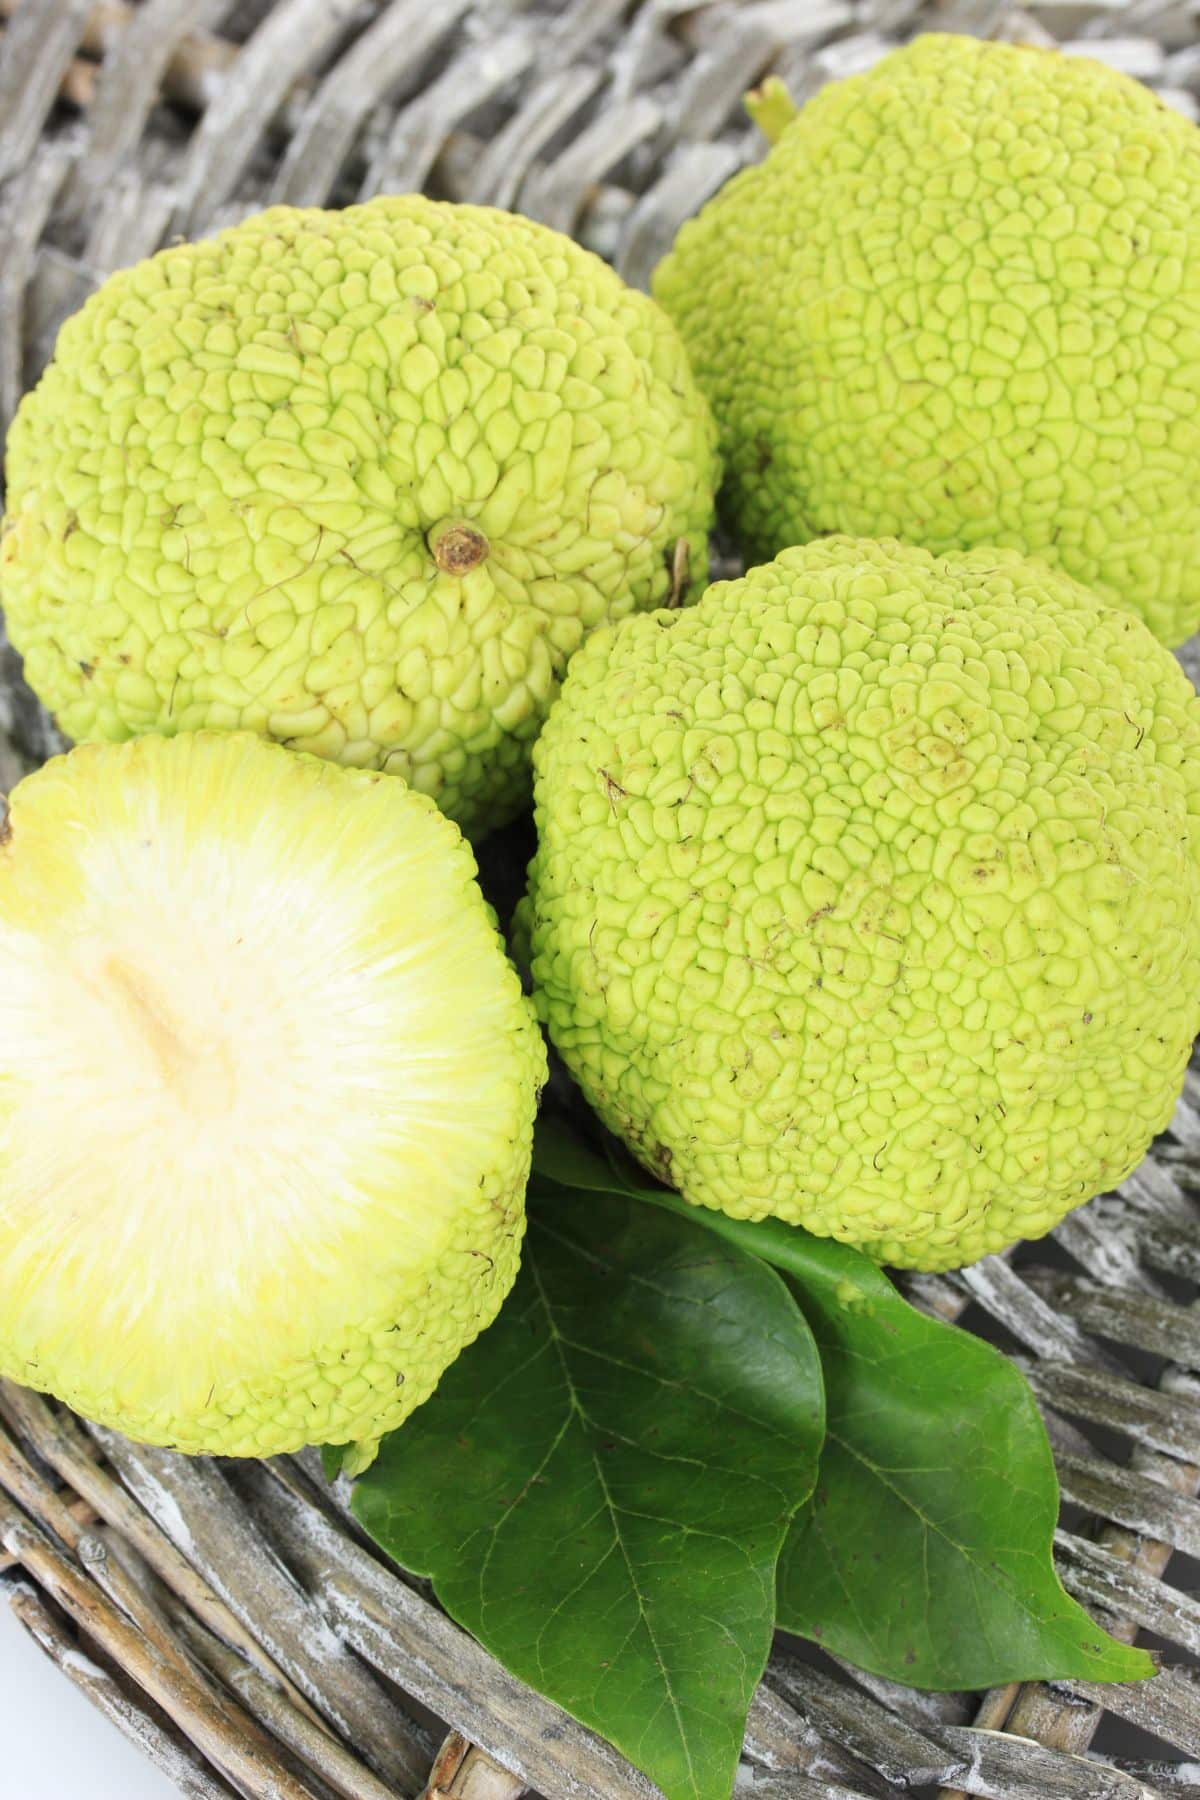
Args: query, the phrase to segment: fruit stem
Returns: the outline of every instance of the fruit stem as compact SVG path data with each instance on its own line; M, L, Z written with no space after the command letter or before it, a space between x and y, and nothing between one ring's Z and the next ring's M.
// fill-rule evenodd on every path
M481 532L468 525L460 523L450 526L438 536L432 546L437 567L445 573L461 576L467 573L487 557L490 547L488 540Z
M797 114L798 109L792 100L783 81L778 76L770 76L756 89L749 90L744 99L745 110L771 146L777 142L784 129Z

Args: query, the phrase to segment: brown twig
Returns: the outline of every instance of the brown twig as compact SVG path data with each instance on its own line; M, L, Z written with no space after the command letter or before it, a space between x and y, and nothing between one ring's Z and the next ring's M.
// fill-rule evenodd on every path
M119 1664L217 1767L225 1772L255 1800L311 1800L311 1793L261 1745L257 1728L235 1729L231 1709L222 1706L208 1689L167 1659L67 1557L9 1500L0 1498L0 1547L17 1558L82 1631Z
M172 1609L174 1621L197 1659L244 1701L249 1716L261 1720L266 1727L307 1768L311 1768L342 1800L396 1800L396 1789L382 1782L321 1725L313 1723L308 1714L297 1709L277 1686L265 1679L256 1668L205 1629L178 1604Z
M89 1443L70 1414L50 1407L39 1395L6 1383L0 1383L0 1416L32 1445L38 1454L92 1508L96 1516L122 1535L162 1581L210 1630L254 1664L268 1681L278 1685L297 1709L319 1724L318 1714L230 1610L113 1477L98 1464Z
M180 41L164 71L163 86L168 99L192 112L201 112L238 55L237 45L205 31L193 31ZM127 27L136 9L122 0L99 0L86 22L79 48L84 54L73 59L63 78L62 97L85 109L94 98L98 63L111 52L121 32ZM0 0L0 19L11 19L28 0Z
M232 1789L199 1756L197 1752L158 1717L112 1673L80 1650L73 1636L28 1581L18 1580L6 1584L10 1610L43 1653L93 1704L191 1800L235 1800Z
M167 1661L185 1675L191 1672L169 1630L121 1563L108 1555L103 1541L80 1524L72 1507L53 1492L15 1447L8 1435L0 1430L0 1489L10 1495L37 1523L51 1530L84 1568L99 1588L112 1599Z

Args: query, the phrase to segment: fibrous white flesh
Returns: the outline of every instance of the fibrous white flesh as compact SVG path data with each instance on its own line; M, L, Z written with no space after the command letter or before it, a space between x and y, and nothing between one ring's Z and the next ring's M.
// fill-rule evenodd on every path
M471 862L454 829L392 778L336 771L236 736L79 750L16 796L10 841L0 857L0 1244L9 1355L56 1369L92 1366L97 1388L118 1406L190 1414L219 1388L269 1379L421 1287L462 1226L462 1209L510 1145L521 1108L511 1055L515 983L470 878Z

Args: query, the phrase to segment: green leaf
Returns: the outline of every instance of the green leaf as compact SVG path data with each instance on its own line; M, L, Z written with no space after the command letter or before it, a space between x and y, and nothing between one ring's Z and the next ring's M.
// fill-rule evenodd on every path
M376 1464L354 1485L354 1512L370 1533L403 1567L430 1576L446 1609L519 1676L611 1740L674 1800L727 1800L737 1767L747 1710L769 1651L774 1621L776 1561L790 1520L814 1484L822 1430L821 1370L811 1335L787 1287L772 1269L700 1229L610 1194L585 1198L535 1181L530 1193L530 1229L520 1277L497 1322L449 1368L432 1399L383 1444Z
M1035 1399L1021 1373L990 1344L913 1310L874 1263L852 1248L774 1220L751 1223L690 1206L677 1195L637 1179L614 1148L609 1164L585 1151L550 1121L537 1141L538 1168L602 1190L608 1185L700 1222L716 1234L784 1270L820 1346L826 1388L827 1432L817 1490L794 1522L779 1567L779 1626L814 1639L863 1669L930 1689L971 1689L1036 1678L1118 1681L1153 1675L1152 1658L1111 1638L1064 1591L1054 1569L1051 1544L1060 1501L1051 1452Z
M326 1480L331 1483L335 1481L343 1466L348 1445L322 1445L320 1452L323 1470Z
M789 1277L821 1347L830 1420L818 1488L792 1527L779 1571L779 1625L812 1638L865 1669L931 1689L979 1689L1014 1680L1080 1678L1100 1682L1146 1678L1155 1672L1152 1658L1111 1638L1062 1588L1051 1555L1060 1499L1051 1451L1034 1397L1020 1372L991 1345L910 1308L876 1266L847 1246L812 1240L803 1273Z

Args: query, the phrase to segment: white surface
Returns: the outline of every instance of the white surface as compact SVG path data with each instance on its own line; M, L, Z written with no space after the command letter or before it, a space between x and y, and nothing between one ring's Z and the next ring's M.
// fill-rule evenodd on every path
M178 1790L53 1666L17 1621L0 1592L0 1743L3 1747L3 1800L154 1800L178 1800Z

